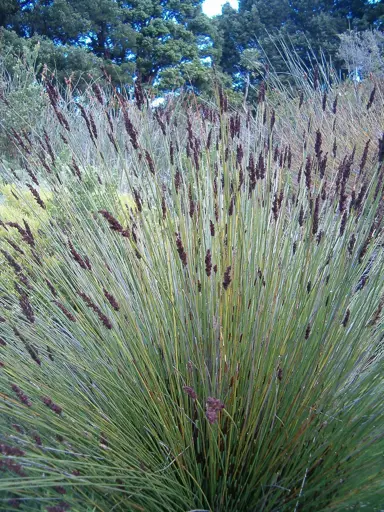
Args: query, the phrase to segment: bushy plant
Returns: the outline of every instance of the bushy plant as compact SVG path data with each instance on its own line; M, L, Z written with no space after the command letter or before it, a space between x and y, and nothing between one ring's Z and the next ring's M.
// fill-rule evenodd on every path
M74 156L68 173L37 137L25 153L34 200L45 209L38 185L43 181L52 191L57 207L40 231L19 227L20 246L30 256L28 273L16 253L0 241L3 261L14 273L15 288L1 298L0 441L1 498L4 510L99 511L271 511L381 509L384 419L383 390L383 220L384 134L364 140L364 147L339 155L344 141L340 135L337 150L331 148L336 134L310 122L304 135L301 124L289 121L293 139L303 136L301 149L275 143L290 138L277 132L282 122L261 95L256 116L229 111L226 97L219 95L220 108L187 108L174 117L169 109L154 115L139 99L136 107L119 95L100 103L99 117L90 109L70 114L61 110L55 89L48 91L58 120L57 130ZM135 207L122 205L115 179L135 201ZM320 98L322 115L328 122L339 114ZM53 269L45 263L50 252L61 264ZM88 146L78 144L78 133L89 133ZM42 232L49 241L49 250L40 242ZM39 165L42 147L46 166Z
M361 32L351 31L344 33L340 35L340 45L338 53L338 57L343 61L351 78L359 80L373 74L378 77L384 78L384 36L381 30L366 30Z
M25 131L28 134L39 122L44 116L45 110L48 105L46 96L43 88L36 78L36 69L37 47L33 50L24 49L24 53L17 56L13 56L13 66L10 72L7 59L9 57L4 49L0 58L0 147L2 155L10 153L12 156L17 155L17 149L11 146L9 141L14 131L19 132Z

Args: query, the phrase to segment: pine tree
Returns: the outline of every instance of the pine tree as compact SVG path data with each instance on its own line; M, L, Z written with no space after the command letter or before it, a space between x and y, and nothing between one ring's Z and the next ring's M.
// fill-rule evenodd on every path
M5 1L14 5L13 14L6 16L0 9L0 16L3 15L3 26L15 30L18 35L25 38L38 37L45 37L57 45L72 45L86 49L111 64L121 66L120 80L127 81L132 74L140 75L143 83L161 86L161 75L172 69L181 84L186 78L185 73L201 74L203 67L202 58L213 59L215 54L212 42L214 30L208 19L202 12L201 5L203 0L133 0L129 2L121 0L34 0L27 2L12 0Z

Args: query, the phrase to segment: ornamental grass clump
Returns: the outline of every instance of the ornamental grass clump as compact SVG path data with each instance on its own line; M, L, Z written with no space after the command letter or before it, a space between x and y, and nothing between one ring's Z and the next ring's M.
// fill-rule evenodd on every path
M272 511L381 509L384 474L383 331L384 282L383 225L384 207L382 133L361 134L356 150L338 134L338 154L331 155L335 134L309 125L299 152L296 148L302 125L291 123L293 145L279 144L290 135L278 133L281 121L268 104L268 87L254 116L230 111L225 95L220 91L217 108L172 105L154 113L141 102L137 107L117 93L62 112L60 97L54 87L48 90L57 123L57 140L66 140L68 163L54 157L39 133L33 134L27 153L20 148L22 163L52 195L49 219L35 184L33 197L42 210L39 229L0 225L23 252L17 251L1 236L1 266L7 269L7 286L0 280L0 510L83 511ZM28 172L19 172L18 189L32 188ZM322 96L319 107L327 123L334 113L324 109ZM121 204L120 191L134 198L130 204ZM87 135L89 144L78 147L79 132ZM328 91L328 104L332 105L334 91Z

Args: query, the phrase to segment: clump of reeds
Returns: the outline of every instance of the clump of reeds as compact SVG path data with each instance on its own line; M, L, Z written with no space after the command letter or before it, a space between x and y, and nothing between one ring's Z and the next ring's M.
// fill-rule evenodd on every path
M170 106L153 113L146 105L140 89L136 107L115 91L109 99L97 89L91 103L63 113L59 95L51 84L47 87L59 133L71 154L67 164L61 164L45 134L36 134L21 156L39 184L29 188L39 204L39 185L53 192L51 215L38 232L13 224L18 250L0 236L2 261L17 285L9 289L0 283L0 472L0 508L7 510L106 510L178 511L313 510L381 509L384 418L383 391L383 225L384 207L382 134L369 134L347 149L339 132L336 151L332 152L335 135L324 128L343 112L343 103L329 90L326 97L313 91L313 107L327 121L308 124L300 149L296 142L303 136L301 123L291 126L291 142L278 131L284 122L268 104L268 88L264 85L255 117L231 111L224 93L219 93L219 108ZM371 116L381 115L375 107L379 90L365 98ZM90 137L85 151L79 150L76 124ZM19 172L18 187L28 186L30 173ZM121 201L117 184L121 182L131 201ZM9 239L11 225L2 223L0 227Z

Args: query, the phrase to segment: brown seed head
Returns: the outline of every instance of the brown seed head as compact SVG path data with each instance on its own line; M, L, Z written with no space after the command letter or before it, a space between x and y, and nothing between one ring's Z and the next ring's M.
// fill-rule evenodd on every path
M302 227L304 222L304 210L302 204L300 209L298 223L299 221L299 226Z
M181 174L179 170L177 170L175 174L175 177L174 182L176 193L178 194L181 184Z
M111 293L110 293L105 289L103 289L103 292L108 301L115 311L119 311L120 307L117 301Z
M376 90L376 85L374 85L374 87L371 92L366 108L368 111L371 108L375 98Z
M68 240L68 245L72 256L75 261L79 264L82 269L86 270L89 268L89 264L88 266L87 263L83 258L75 249L71 241L72 240Z
M322 148L322 134L320 130L318 129L316 132L315 151L316 157L319 159L321 155L322 151L321 146Z
M217 422L219 415L220 411L225 407L223 402L219 399L211 397L208 397L206 403L206 416L210 424L213 424Z
M175 233L176 237L176 241L177 249L180 259L182 262L183 266L187 266L187 255L184 249L183 243L182 242L180 233Z
M342 237L345 231L346 224L347 220L347 215L348 217L347 211L344 211L341 221L340 226L339 236Z
M211 252L209 248L206 253L205 262L205 266L206 274L209 278L211 275L212 267L212 263Z
M315 205L313 219L312 230L312 234L315 235L317 233L319 225L319 214L320 198L321 197L317 196L315 201Z
M154 162L152 157L148 151L149 150L145 150L145 155L148 166L150 171L152 175L155 175L155 169Z
M188 386L183 386L183 389L186 394L191 398L193 399L191 400L195 400L197 399L197 395L195 391L192 387Z
M336 158L337 152L337 144L336 137L334 140L332 152L334 158Z
M369 149L369 144L370 146L371 139L369 139L366 143L364 149L361 160L360 165L360 169L359 167L360 173L361 173L365 167L367 161Z
M81 297L88 307L94 311L97 315L103 324L107 329L112 329L112 325L108 318L103 314L101 310L85 293L81 292L77 292L80 297Z
M36 201L39 205L41 208L46 209L46 205L45 204L41 198L38 192L35 188L32 187L32 185L27 184L28 187Z
M141 197L138 191L134 188L133 189L134 198L136 205L136 206L139 212L142 212L142 202Z
M28 296L24 293L23 292L20 296L19 301L20 306L22 311L24 315L28 320L29 322L33 324L35 322L35 318L33 310L28 298Z
M142 86L141 79L140 77L137 77L134 83L134 94L135 100L137 107L138 107L140 111L145 104L145 98L144 91Z
M71 314L63 304L57 301L54 301L54 302L57 306L71 322L76 322L76 318Z
M344 317L342 324L345 328L347 326L350 316L350 311L348 308L347 310Z
M309 192L311 189L311 183L312 185L311 177L311 173L312 165L311 158L308 154L306 161L306 163L304 173L306 180L306 186Z
M322 102L322 110L324 111L326 110L327 102L327 94L328 93L324 92Z
M227 290L231 282L231 271L232 267L230 266L228 266L224 274L223 283L222 283L225 290Z

